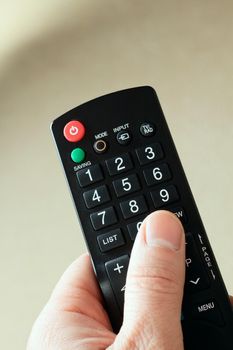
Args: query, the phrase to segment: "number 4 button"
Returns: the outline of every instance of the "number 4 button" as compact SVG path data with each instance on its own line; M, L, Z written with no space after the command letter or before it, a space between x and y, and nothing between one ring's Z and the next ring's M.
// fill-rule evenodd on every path
M105 184L94 189L87 191L83 193L84 200L87 208L93 208L97 206L107 202L110 201L110 198L108 190Z

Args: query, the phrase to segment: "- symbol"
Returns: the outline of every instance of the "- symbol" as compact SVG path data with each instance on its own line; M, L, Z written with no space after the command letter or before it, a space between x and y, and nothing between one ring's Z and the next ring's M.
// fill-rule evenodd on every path
M118 271L119 274L121 274L121 269L125 268L124 267L123 264L121 267L117 262L116 267L114 270L114 271Z
M144 133L146 134L151 133L153 132L153 128L148 124L144 125L142 125Z
M212 269L210 270L212 275L212 276L215 281L216 277Z
M73 135L77 135L79 131L78 127L74 126L72 126L69 131L70 135L75 136Z
M189 267L189 266L192 262L192 259L190 258L188 258L184 261L186 261L186 266Z
M201 244L203 245L202 237L199 233L198 235L199 239Z
M118 137L118 138L123 141L129 139L130 137L129 133L124 133L122 134Z
M125 291L126 287L126 285L124 285L121 289L122 292Z
M200 277L198 277L195 281L191 280L189 282L196 285L199 283L200 279Z

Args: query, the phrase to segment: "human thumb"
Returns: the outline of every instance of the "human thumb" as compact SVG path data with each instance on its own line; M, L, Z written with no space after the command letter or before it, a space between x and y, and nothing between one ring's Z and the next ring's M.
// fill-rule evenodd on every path
M183 346L182 333L180 321L182 300L185 275L185 238L183 228L178 218L173 214L167 211L158 211L149 215L143 223L138 233L132 252L127 277L125 297L124 319L122 328L116 341L121 343L120 349L136 349L177 350L182 350Z

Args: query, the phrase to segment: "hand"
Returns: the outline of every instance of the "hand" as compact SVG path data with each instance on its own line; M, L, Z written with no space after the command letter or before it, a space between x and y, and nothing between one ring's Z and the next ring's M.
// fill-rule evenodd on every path
M103 349L114 350L132 350L136 349L145 350L183 350L183 343L180 319L185 270L184 257L184 232L179 220L173 214L163 211L157 211L146 218L138 234L132 251L127 278L125 296L124 319L122 327L118 335L114 334L111 328L110 322L102 304L102 300L88 254L83 255L68 268L56 287L49 301L36 321L29 338L27 350L99 350Z

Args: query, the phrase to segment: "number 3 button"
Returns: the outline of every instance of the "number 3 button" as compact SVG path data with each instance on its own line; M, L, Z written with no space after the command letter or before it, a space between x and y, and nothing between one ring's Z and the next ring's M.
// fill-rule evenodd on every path
M159 143L155 143L150 145L136 149L136 152L140 165L143 165L160 159L163 158L163 153L161 145Z
M107 202L111 200L110 199L109 193L106 186L104 185L96 188L83 193L84 200L87 208L93 208L97 206Z

